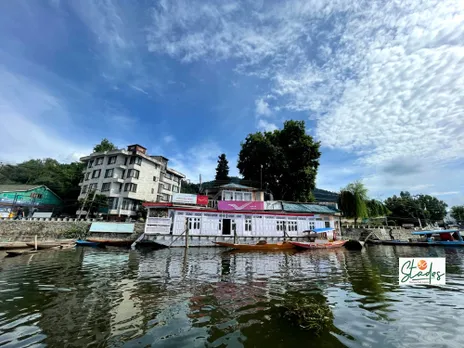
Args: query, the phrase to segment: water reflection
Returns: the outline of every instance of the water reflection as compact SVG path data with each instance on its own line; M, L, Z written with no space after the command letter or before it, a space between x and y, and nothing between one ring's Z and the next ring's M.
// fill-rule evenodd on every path
M425 346L431 342L448 347L461 347L459 317L464 307L460 301L464 289L463 272L464 250L455 249L372 246L360 252L341 250L319 250L312 252L259 252L253 253L225 252L220 249L174 249L143 253L116 249L102 250L80 248L73 250L46 252L0 261L0 346L24 346L35 343L39 346L78 347L93 345L108 346L246 346L287 347L300 345L319 347L404 347ZM438 256L447 258L447 287L398 287L398 257ZM334 322L318 337L293 325L277 314L285 303L313 298L320 304L328 303Z

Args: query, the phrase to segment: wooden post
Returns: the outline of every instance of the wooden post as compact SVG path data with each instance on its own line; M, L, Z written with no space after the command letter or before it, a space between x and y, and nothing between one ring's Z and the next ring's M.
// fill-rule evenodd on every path
M35 249L36 251L38 247L37 246L37 235L35 235Z
M189 247L189 222L190 218L186 218L186 222L185 239L185 248L188 249Z
M237 244L237 237L236 228L236 224L235 222L233 230L234 234L234 244Z

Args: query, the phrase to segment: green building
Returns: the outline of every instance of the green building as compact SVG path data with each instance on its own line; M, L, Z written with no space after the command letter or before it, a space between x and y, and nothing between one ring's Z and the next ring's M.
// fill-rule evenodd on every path
M23 207L26 211L30 211L34 210L58 213L61 211L64 202L52 191L44 185L17 185L13 184L11 185L0 185L0 217L7 217L9 213L19 207Z

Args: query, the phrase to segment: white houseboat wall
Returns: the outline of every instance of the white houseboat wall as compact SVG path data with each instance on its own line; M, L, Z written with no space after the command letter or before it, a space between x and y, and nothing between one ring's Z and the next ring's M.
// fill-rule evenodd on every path
M307 230L327 227L338 228L338 221L334 218L336 211L329 208L321 209L329 212L324 214L310 213L295 213L283 211L272 211L272 204L276 205L277 202L271 202L265 206L271 208L267 211L220 211L212 209L200 209L195 207L166 205L162 206L158 203L146 204L148 211L144 234L142 239L151 241L165 247L206 246L213 247L215 241L256 244L259 240L265 240L269 243L274 243L285 240L304 241L308 236ZM333 239L333 232L328 232L320 238ZM313 204L305 204L309 206L319 207Z

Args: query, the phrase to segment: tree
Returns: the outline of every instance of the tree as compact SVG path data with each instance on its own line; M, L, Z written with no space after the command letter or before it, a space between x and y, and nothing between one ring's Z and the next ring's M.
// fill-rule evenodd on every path
M181 188L181 193L194 194L198 194L199 192L199 184L191 183L190 183L186 181L182 181Z
M218 158L216 170L216 174L215 179L217 181L228 181L229 179L229 170L228 161L225 154L221 154Z
M96 152L103 152L107 151L116 150L117 149L115 145L107 139L105 137L100 143L94 146L93 150L94 154Z
M93 191L88 193L87 199L83 199L79 200L79 207L83 210L90 213L88 214L90 215L94 215L99 212L105 211L106 208L108 208L108 197L102 194L95 194L95 191Z
M416 224L420 221L424 224L430 222L434 223L442 221L446 215L446 210L447 204L433 196L420 194L413 196L407 191L401 191L399 197L395 195L386 199L385 204L387 208L391 211L391 220L396 220L398 224L412 223Z
M312 137L306 133L305 122L289 120L284 123L283 129L270 132L260 132L249 134L241 146L237 167L245 179L257 184L263 183L263 187L272 193L275 199L291 201L310 201L312 196L311 192L315 187L315 181L319 164L320 152L320 143L314 141Z
M367 218L369 216L367 203L368 199L367 193L368 191L362 182L356 181L357 182L351 183L341 190L340 194L339 203L340 209L345 217L350 218L354 218L355 222L359 219ZM377 210L373 213L377 214Z
M455 206L451 207L451 217L457 221L458 222L464 222L464 205L460 206Z

